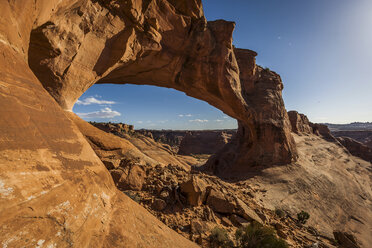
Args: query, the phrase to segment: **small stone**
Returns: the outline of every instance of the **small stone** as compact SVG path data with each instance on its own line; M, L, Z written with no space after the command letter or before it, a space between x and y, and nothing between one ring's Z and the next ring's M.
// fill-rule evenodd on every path
M164 200L157 198L154 201L153 205L152 203L152 208L157 211L161 211L165 209L167 205L167 204Z
M222 217L221 219L221 223L225 226L229 227L233 226L233 223L230 221L231 220L226 217Z

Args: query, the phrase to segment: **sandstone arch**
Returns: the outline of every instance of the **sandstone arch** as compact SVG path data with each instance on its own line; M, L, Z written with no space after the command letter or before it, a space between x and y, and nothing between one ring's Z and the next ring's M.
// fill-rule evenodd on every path
M221 155L218 168L225 169L223 159L227 159L232 166L228 170L243 171L251 164L260 163L274 164L290 162L295 156L295 147L289 132L289 126L281 95L282 84L278 75L255 66L253 52L235 49L231 46L232 23L221 21L206 23L200 0L191 1L161 0L126 1L80 0L10 0L0 2L0 134L0 237L3 245L19 247L39 244L59 246L94 247L143 247L150 244L159 247L192 247L196 245L179 236L117 190L110 176L77 127L63 110L69 110L80 95L94 83L143 83L179 89L194 97L207 101L239 121L240 136L231 147L231 151ZM135 78L130 76L140 72Z
M28 55L29 65L44 86L65 110L71 110L74 102L94 83L143 84L172 88L184 92L188 95L207 102L239 121L238 137L223 154L219 154L210 163L218 173L240 174L245 171L252 165L267 165L291 163L296 157L296 148L290 133L289 122L281 95L282 83L279 75L255 65L255 52L248 50L234 48L232 44L232 35L235 24L222 20L206 22L200 1L191 1L184 5L171 1L112 1L108 3L101 1L84 1L62 9L56 13L45 23L33 29L31 33L30 47Z

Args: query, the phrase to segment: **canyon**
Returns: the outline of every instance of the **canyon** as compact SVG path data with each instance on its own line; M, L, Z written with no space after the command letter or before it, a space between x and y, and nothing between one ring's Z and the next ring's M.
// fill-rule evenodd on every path
M367 247L371 242L372 218L371 163L355 156L345 148L349 143L336 139L325 125L309 123L306 117L294 112L288 115L282 97L283 84L279 74L255 64L256 52L234 47L232 37L235 23L222 20L208 22L205 18L201 1L151 0L106 1L100 0L21 0L0 2L0 151L0 243L4 247L172 247L208 247L208 232L212 226L226 226L232 233L240 226L255 221L275 228L278 235L294 247L310 246L319 243L323 247L348 247ZM122 125L123 133L111 133L113 129L104 125L99 129L75 115L71 110L78 98L93 84L145 84L176 89L212 105L238 121L237 134L219 133L220 144L208 151L198 148L203 153L215 151L207 160L193 156L192 138L201 139L197 134L187 133L177 152L171 145L158 142L147 134L132 135L133 127ZM302 210L308 211L311 216L308 226L300 225L293 216ZM275 208L283 209L285 216L275 216ZM189 223L194 215L198 223ZM134 197L132 191L136 192L140 200Z

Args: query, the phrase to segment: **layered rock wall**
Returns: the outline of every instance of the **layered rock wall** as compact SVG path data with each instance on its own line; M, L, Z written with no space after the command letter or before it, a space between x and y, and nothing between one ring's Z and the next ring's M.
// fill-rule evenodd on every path
M215 131L201 131L199 132L189 132L185 135L180 144L178 154L184 155L199 154L213 154L217 152L222 149L228 143L229 143L233 135L225 132Z

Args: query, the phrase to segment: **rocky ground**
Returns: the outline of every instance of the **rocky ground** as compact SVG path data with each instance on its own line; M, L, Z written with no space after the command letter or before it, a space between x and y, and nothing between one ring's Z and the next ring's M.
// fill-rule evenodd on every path
M207 160L208 155L193 156L200 162L190 167L172 164L164 165L143 164L140 160L116 159L114 163L106 159L105 164L109 170L118 188L144 207L165 224L180 234L204 247L214 247L211 243L211 233L215 227L226 230L232 240L236 231L239 227L249 225L253 222L257 222L272 228L278 237L282 238L292 247L334 247L356 238L346 230L355 230L352 223L346 220L338 219L339 225L328 224L336 216L330 208L341 205L349 207L340 216L346 216L352 213L351 220L355 219L366 224L371 220L371 216L367 215L363 216L363 210L344 200L343 194L350 192L354 195L364 194L365 204L371 201L368 190L360 190L355 186L354 181L364 184L369 180L368 174L371 169L370 163L355 157L351 157L345 148L322 126L317 126L309 123L305 126L302 119L298 124L297 135L293 134L299 149L300 159L296 164L269 168L259 167L252 171L252 175L244 180L225 180L202 171L198 166ZM304 210L310 213L310 218L307 224L301 224L297 218L297 214ZM349 179L349 185L347 189L333 188L343 184L342 180L350 177L349 172L356 176L353 180ZM131 133L131 140L140 138L142 134ZM339 168L331 169L341 163L345 170ZM329 179L321 174L335 175ZM355 241L350 247L358 247ZM366 232L356 231L365 236ZM314 125L315 134L310 125ZM325 138L334 141L329 142Z
M255 196L259 192L266 191L257 185L253 185L248 182L233 183L224 181L216 177L197 171L189 172L180 167L171 165L165 166L145 167L129 161L122 161L120 167L110 170L118 188L144 207L165 224L180 234L204 247L211 247L210 238L211 231L216 227L226 230L231 238L239 227L249 225L253 222L258 222L270 227L292 247L333 247L336 243L333 237L322 236L314 227L301 224L296 217L281 209L269 209L262 206Z

